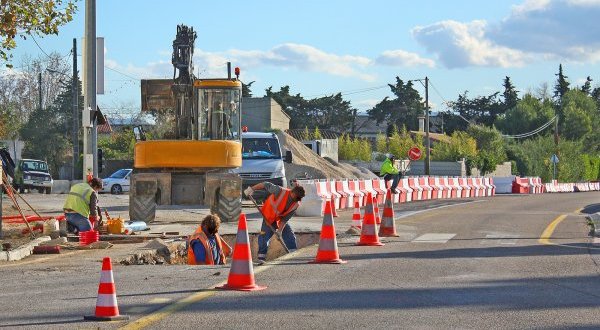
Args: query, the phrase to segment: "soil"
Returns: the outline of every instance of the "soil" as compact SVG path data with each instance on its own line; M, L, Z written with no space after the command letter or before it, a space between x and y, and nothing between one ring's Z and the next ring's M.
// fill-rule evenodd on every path
M376 175L365 169L360 169L348 164L339 163L331 159L321 157L292 136L284 132L279 132L278 136L284 150L291 150L293 157L292 164L285 163L286 176L289 180L300 179L361 179L376 178Z

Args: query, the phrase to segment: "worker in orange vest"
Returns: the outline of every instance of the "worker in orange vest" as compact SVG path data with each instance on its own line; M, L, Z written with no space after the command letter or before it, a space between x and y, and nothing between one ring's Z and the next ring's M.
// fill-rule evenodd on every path
M265 261L270 239L274 233L267 224L270 224L274 229L279 231L289 251L292 252L297 249L296 238L292 228L287 223L295 213L299 205L301 200L305 195L305 191L302 186L296 185L291 190L268 182L263 182L247 188L243 193L247 196L252 196L255 190L266 190L269 194L262 207L263 222L261 227L261 231L258 237L258 263L262 265Z
M218 233L218 231L221 221L217 215L210 214L205 217L202 222L200 227L188 239L187 249L188 253L188 265L209 265L226 264L226 258L231 255L231 248L221 237Z

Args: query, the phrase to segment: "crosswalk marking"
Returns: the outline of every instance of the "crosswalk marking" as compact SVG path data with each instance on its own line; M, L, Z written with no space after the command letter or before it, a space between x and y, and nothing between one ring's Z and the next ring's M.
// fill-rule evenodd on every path
M456 234L450 233L428 233L420 236L414 239L412 242L421 243L438 243L442 244L447 242L455 236L456 236Z

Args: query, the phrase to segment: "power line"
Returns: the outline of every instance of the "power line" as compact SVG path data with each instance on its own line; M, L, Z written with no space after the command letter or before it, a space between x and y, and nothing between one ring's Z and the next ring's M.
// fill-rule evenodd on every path
M555 116L547 122L541 126L532 131L525 133L514 135L501 135L506 138L517 139L526 138L535 135L539 133L547 128L552 125L552 124L557 118L557 116Z
M433 81L429 80L429 83L432 87L436 93L442 100L447 107L449 102L443 97L439 91L432 82ZM464 117L459 113L456 113L459 117L465 121L470 125L474 124L469 120Z

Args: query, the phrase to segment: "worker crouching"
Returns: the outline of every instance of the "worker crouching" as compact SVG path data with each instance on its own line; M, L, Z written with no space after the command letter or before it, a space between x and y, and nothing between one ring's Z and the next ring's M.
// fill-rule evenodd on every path
M103 187L103 181L99 178L93 178L87 183L79 183L72 186L63 207L68 225L69 231L75 233L89 231L93 229L93 223L89 220L91 220L95 223L99 220L98 203L98 193Z
M211 214L206 216L203 220L200 227L187 239L188 265L221 265L226 263L226 258L230 256L232 249L221 237L218 233L219 227L221 222L220 218L216 215Z
M274 233L273 230L277 230L281 235L285 244L291 253L297 249L296 237L292 229L287 223L295 213L299 205L301 200L305 195L305 189L301 186L296 186L292 189L288 189L268 182L263 182L247 188L244 192L246 196L250 197L257 190L265 189L269 194L262 207L261 211L263 218L260 235L258 237L258 263L261 264L265 262L268 250L269 242Z

